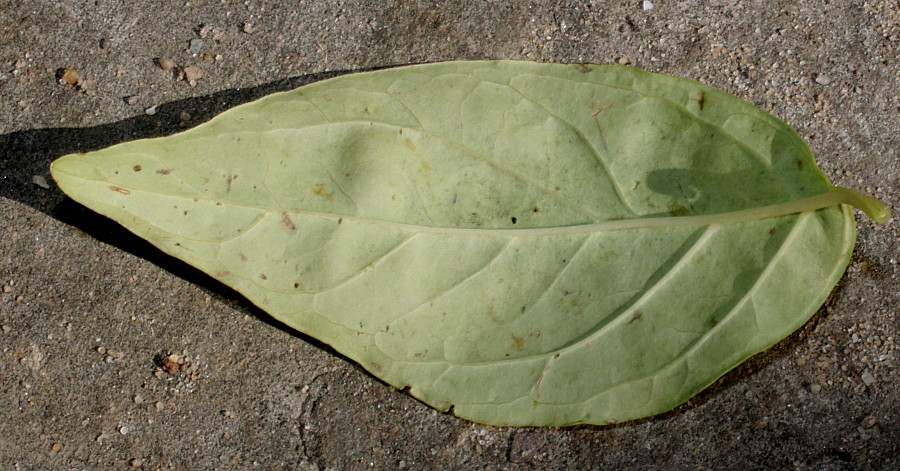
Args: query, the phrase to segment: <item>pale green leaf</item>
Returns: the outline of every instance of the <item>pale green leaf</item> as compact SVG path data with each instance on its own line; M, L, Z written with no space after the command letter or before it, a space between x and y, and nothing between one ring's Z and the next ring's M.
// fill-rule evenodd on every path
M84 155L68 155L53 163L53 176L68 195L234 288L283 323L327 343L380 378L436 408L482 423L528 425L605 424L656 414L675 407L751 355L769 347L802 325L822 304L849 261L856 233L850 203L882 221L888 217L883 205L855 192L830 186L801 138L783 122L739 99L696 82L623 67L496 62L449 62L341 76L239 106L192 130L169 137L129 142Z

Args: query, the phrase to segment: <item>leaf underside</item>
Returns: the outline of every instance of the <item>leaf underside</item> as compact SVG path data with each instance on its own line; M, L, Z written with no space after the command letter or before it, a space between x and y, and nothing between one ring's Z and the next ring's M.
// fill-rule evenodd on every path
M329 344L383 380L434 407L480 423L518 425L606 424L658 414L678 405L736 365L796 330L819 308L849 262L856 232L850 207L835 203L803 205L834 191L800 137L780 120L731 95L689 80L653 74L626 67L498 62L440 62L344 76L273 95L232 109L190 131L163 138L129 142L84 155L68 155L53 163L53 176L66 194L232 287L283 323Z

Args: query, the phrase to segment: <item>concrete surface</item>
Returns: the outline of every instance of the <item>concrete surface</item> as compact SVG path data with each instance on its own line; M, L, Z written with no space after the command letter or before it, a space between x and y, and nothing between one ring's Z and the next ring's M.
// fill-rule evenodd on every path
M0 403L0 469L163 469L167 470L258 469L352 470L372 469L900 469L900 416L897 332L900 297L897 223L880 226L861 218L856 254L829 302L802 330L730 373L687 404L663 416L615 426L542 429L485 427L442 414L383 384L313 340L283 329L234 293L66 199L49 181L48 162L65 153L90 150L131 139L168 134L198 123L235 104L332 75L368 68L450 59L507 58L562 62L628 63L645 69L697 79L734 93L785 119L808 140L824 171L835 183L864 190L900 211L900 96L900 7L896 1L652 1L571 1L224 1L0 0ZM202 72L193 85L161 69L154 60L165 57ZM58 69L75 68L82 81L73 85L57 82Z

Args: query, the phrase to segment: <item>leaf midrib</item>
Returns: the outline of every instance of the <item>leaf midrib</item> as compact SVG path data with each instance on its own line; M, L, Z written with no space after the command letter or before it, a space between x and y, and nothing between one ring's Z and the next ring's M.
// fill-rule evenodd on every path
M810 197L774 204L715 214L687 216L657 217L648 217L612 220L586 224L529 228L522 229L516 228L462 228L420 225L359 216L298 209L275 208L270 206L242 203L197 195L187 196L129 187L118 184L116 188L125 189L129 191L194 201L207 201L235 207L243 207L271 213L282 213L313 217L338 221L372 225L418 233L457 234L465 234L475 236L551 236L590 233L619 230L732 224L813 211L841 204L853 204L853 198L849 190L837 187L831 188L828 192ZM76 179L109 184L104 180L87 178L83 176L57 169L56 172L68 175Z

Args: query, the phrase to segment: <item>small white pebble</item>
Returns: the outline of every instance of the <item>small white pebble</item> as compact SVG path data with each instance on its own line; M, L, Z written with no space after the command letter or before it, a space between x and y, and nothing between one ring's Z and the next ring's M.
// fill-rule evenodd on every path
M876 382L876 378L868 371L870 370L865 370L861 375L861 380L868 386L870 386Z
M41 175L36 175L32 177L32 182L36 185L44 189L49 189L50 187L45 177Z
M128 426L126 425L124 426L119 427L119 430L118 430L121 435L126 435L128 434L130 430Z
M810 392L814 394L819 394L817 393L821 392L822 388L821 386L817 384L814 384L810 386Z
M157 106L155 105L153 106L151 106L145 109L145 113L148 115L152 116L156 114L157 112Z
M823 74L819 74L816 78L815 81L820 84L823 85L828 85L831 83L832 79L827 75Z
M175 61L169 58L159 58L158 61L159 66L165 71L170 71L175 69L177 65L176 65Z
M189 43L189 52L195 55L199 53L202 48L203 44L203 40L195 38L196 39L191 39Z
M193 66L183 67L182 72L184 80L191 82L195 82L200 79L203 75L201 70L197 67Z
M654 5L653 4L651 1L644 0L641 4L643 10L647 11L652 9Z

